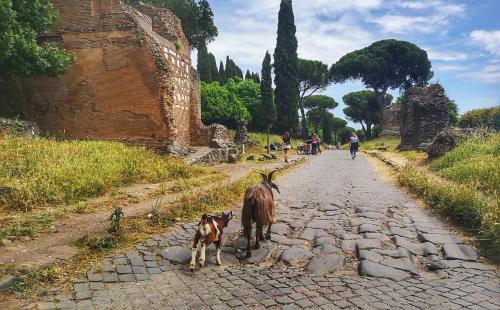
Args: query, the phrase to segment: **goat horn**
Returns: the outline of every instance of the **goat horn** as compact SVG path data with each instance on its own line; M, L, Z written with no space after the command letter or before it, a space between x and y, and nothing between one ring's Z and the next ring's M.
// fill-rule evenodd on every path
M267 178L267 181L270 182L272 181L272 178L273 174L278 170L273 170L275 171L270 172Z
M265 183L268 179L268 177L263 173L259 172L259 173L263 178L263 179Z

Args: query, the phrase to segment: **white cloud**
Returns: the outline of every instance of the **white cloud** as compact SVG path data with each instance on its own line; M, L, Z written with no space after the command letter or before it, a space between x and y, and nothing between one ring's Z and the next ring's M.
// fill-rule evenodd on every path
M466 77L476 79L483 82L488 83L500 83L500 63L491 63L486 65L481 69L477 71L472 71L464 73L463 76Z
M500 56L500 30L489 31L483 30L477 30L470 33L470 37L475 44L482 47L483 49L496 56Z
M444 62L461 61L467 60L470 58L468 54L463 52L447 51L437 51L431 48L426 48L426 50L428 54L429 59L432 61L446 61Z
M426 34L440 32L446 32L447 27L452 19L463 15L465 11L465 5L448 3L441 0L433 1L400 1L396 3L399 7L414 10L404 14L398 13L391 13L380 16L372 17L370 21L380 26L383 32L399 34L408 33L424 33Z

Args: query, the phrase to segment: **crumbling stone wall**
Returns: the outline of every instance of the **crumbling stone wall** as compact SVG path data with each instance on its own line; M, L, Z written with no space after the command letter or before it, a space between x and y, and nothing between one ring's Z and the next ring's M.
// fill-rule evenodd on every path
M132 145L142 145L163 151L173 144L196 145L209 145L216 130L201 123L201 116L197 72L192 68L189 46L177 17L167 10L148 7L143 5L131 7L118 0L54 0L61 17L56 26L42 40L55 42L68 52L76 54L78 60L68 73L58 78L16 79L0 81L0 103L0 115L14 116L18 115L25 119L36 122L45 134L66 138L119 140Z
M400 132L399 131L400 124L399 120L400 106L399 105L395 106L394 106L387 110L387 114L386 117L385 122L386 123L382 124L382 129L380 133L380 136L399 136Z
M449 118L448 106L449 100L445 93L444 89L438 84L434 84L426 87L414 87L406 90L401 104L400 117L400 130L401 140L400 149L412 149L417 148L420 144L429 142L440 132L448 126Z

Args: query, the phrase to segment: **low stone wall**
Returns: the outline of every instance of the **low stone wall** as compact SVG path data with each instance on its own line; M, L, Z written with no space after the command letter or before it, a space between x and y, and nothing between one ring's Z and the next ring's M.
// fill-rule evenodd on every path
M5 134L19 136L35 136L40 135L40 130L35 123L14 119L0 118L0 134Z

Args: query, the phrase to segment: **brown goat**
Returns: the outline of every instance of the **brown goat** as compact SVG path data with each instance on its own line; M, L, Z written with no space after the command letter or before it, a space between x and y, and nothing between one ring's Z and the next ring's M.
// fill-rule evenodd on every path
M260 173L263 178L262 183L248 189L245 193L242 212L242 219L243 233L247 240L247 246L246 257L251 257L250 245L252 225L255 221L256 225L256 234L255 249L260 249L260 240L264 241L263 227L268 225L265 239L270 240L271 238L271 225L275 223L275 204L272 189L275 188L279 194L279 189L277 185L272 182L272 176L275 170L267 175Z
M220 260L223 229L228 226L229 221L234 217L231 210L227 215L223 211L221 216L214 216L203 214L201 219L197 226L197 230L194 237L191 254L192 254L190 265L190 271L194 272L195 268L196 256L198 249L198 244L201 244L199 263L199 267L203 267L205 262L205 252L207 247L213 242L216 246L217 252L216 261L217 265L221 265L221 258Z

